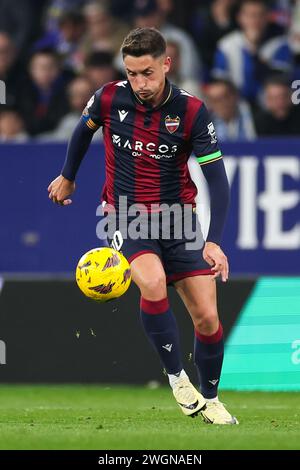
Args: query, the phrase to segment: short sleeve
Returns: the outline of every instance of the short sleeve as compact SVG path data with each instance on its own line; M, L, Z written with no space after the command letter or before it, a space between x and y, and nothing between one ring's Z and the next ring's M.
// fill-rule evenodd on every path
M197 114L192 128L191 139L194 152L200 165L204 164L209 163L218 159L222 158L222 154L220 150L218 145L217 138L215 130L214 125L204 104L203 103Z
M87 126L93 130L97 130L99 127L103 125L101 113L101 97L103 89L102 87L101 89L97 90L95 94L91 97L86 106L82 114L82 116Z

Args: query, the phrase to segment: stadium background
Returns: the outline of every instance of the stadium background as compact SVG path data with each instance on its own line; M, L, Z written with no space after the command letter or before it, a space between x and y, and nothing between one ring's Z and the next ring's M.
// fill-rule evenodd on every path
M56 383L139 384L154 387L167 383L160 365L144 337L138 321L138 292L133 286L121 300L105 305L94 304L82 296L74 283L74 269L81 254L100 243L96 236L96 226L100 218L97 212L104 172L104 151L100 135L96 137L80 169L77 188L72 207L62 208L50 204L46 190L49 182L60 172L72 126L78 118L80 104L71 102L72 85L80 76L87 95L95 88L95 81L108 77L121 77L115 43L140 17L143 21L156 11L163 19L161 27L175 44L183 37L192 43L199 67L188 71L182 64L172 78L189 91L196 92L207 101L222 136L221 143L231 188L231 206L222 246L230 259L231 277L227 284L218 283L218 302L226 340L226 352L221 390L300 391L300 385L300 150L299 105L292 102L292 80L297 79L299 52L294 45L290 55L280 56L281 61L269 62L254 97L241 86L236 95L234 126L227 124L221 111L214 107L213 97L216 75L211 57L204 54L205 21L219 15L213 11L214 6L224 4L224 11L233 5L232 19L240 2L228 1L190 1L186 2L168 1L125 2L47 1L36 3L31 0L14 3L0 0L0 51L7 38L14 44L11 60L0 62L0 78L6 83L6 104L0 107L0 199L1 203L0 256L0 382L5 383ZM27 73L32 55L53 51L60 59L59 71L62 85L57 96L66 102L64 109L51 101L60 80L56 77L47 93L36 93L37 82ZM291 32L300 30L299 2L275 1L266 3L268 10L268 24L274 28L270 38L291 39ZM186 367L196 382L192 361L192 328L183 306L170 288L170 298L179 323ZM272 126L261 127L262 122L281 123L268 100L266 80L274 80L281 90L289 89L290 104L282 121L282 135ZM196 161L190 160L191 171L199 189L198 212L205 233L208 222L207 191ZM78 40L66 40L66 23L70 28L84 25ZM101 12L103 34L99 33L101 17L97 26L91 19L95 11ZM224 30L224 36L239 27L233 19L232 25ZM90 63L97 64L96 78L88 70ZM94 34L100 36L94 51L91 44ZM22 22L17 11L22 2ZM247 105L247 113L243 115L241 104ZM34 97L25 103L21 96ZM216 40L214 52L221 46ZM87 47L86 57L81 51Z

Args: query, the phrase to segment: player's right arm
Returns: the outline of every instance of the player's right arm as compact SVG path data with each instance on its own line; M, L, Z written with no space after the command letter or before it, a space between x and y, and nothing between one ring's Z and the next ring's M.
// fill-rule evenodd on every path
M60 175L51 182L48 188L49 198L55 203L62 205L68 205L72 203L70 197L75 190L75 178L80 165L88 149L95 131L102 125L102 121L100 109L100 101L102 90L100 88L89 101L83 112L79 122L74 130L69 143L66 158Z

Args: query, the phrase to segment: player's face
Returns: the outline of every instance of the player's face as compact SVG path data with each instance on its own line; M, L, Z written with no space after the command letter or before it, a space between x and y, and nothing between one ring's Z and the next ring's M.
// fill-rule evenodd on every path
M138 57L127 55L124 59L124 63L128 79L133 90L139 97L143 101L147 101L157 105L163 93L165 83L165 74L170 70L171 58L164 55L155 59L150 55L146 55Z

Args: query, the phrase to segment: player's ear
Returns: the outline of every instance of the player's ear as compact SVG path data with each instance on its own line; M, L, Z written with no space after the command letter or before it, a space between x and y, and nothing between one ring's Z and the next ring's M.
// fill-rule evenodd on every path
M167 73L169 72L171 65L171 57L167 56L164 58L163 69L164 67L164 72Z

